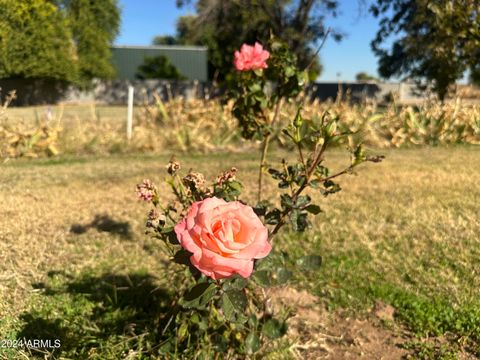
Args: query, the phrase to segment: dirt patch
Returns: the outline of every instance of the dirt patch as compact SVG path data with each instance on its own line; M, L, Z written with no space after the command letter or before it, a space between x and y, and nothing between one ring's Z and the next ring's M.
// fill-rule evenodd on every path
M408 350L401 348L400 345L406 342L410 337L405 331L392 323L389 328L380 321L388 321L384 317L393 316L394 309L384 304L377 304L372 313L363 319L353 318L339 311L329 311L320 305L317 298L305 291L299 291L292 288L284 287L285 288L270 289L268 295L271 299L273 312L277 312L286 307L294 309L294 316L288 320L289 327L288 335L293 344L291 351L297 359L356 359L360 358L369 359L403 359L409 354Z

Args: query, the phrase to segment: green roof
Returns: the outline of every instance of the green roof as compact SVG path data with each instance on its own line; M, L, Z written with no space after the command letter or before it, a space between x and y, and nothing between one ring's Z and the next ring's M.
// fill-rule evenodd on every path
M112 60L117 73L116 78L124 80L132 80L136 79L136 74L139 66L143 64L145 57L154 57L162 55L168 58L172 64L176 67L181 74L190 80L208 81L207 62L207 48L194 46L112 46Z

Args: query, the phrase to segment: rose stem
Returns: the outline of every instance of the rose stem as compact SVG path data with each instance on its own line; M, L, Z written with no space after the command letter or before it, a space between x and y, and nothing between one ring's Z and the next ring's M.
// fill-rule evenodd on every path
M258 190L257 199L259 203L261 199L263 181L263 172L265 165L267 157L268 148L271 136L270 132L268 132L263 141L262 145L262 149L259 169L258 184ZM280 98L276 104L273 118L270 125L271 127L275 123L278 118L283 101L283 98Z

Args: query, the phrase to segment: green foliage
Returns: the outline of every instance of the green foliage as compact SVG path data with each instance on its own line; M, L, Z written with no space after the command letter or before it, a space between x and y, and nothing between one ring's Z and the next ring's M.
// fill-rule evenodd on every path
M244 312L248 302L247 298L243 290L228 290L223 293L221 300L222 300L222 307L223 313L225 317L228 321L239 322L244 322L248 319L244 316Z
M11 0L0 0L0 77L7 78L26 78L51 79L63 82L85 85L93 78L107 78L113 76L113 69L110 60L110 46L118 31L120 18L118 7L116 0L89 1L85 0L60 0L56 1L38 0L15 1Z
M278 188L284 191L280 196L280 208L269 209L266 203L261 204L262 211L258 214L263 215L267 224L276 225L272 232L274 234L286 223L290 224L293 231L298 232L303 232L309 227L310 223L308 219L309 214L316 215L321 212L321 208L312 202L310 195L301 195L305 190L309 189L320 192L324 197L337 192L342 188L332 180L342 175L353 173L354 168L367 161L378 162L382 160L384 156L367 156L361 144L350 147L351 164L344 169L334 174L330 174L330 170L323 165L323 156L328 146L337 142L339 138L344 137L349 133L337 133L337 126L338 118L330 116L328 112L324 113L320 118L304 119L301 114L301 106L294 118L282 131L283 135L295 145L300 161L292 165L283 160L280 168L269 168L268 172L274 180L278 181Z
M389 276L385 276L383 269L385 265L380 262L380 268L372 265L375 261L370 251L360 244L357 248L351 246L357 242L357 238L350 239L350 245L342 251L337 251L337 243L343 236L328 241L333 248L332 253L323 254L321 268L307 270L303 265L311 261L308 257L302 256L306 249L298 249L299 242L307 246L307 252L313 253L324 247L319 239L308 241L312 234L306 233L301 236L294 234L284 237L285 248L299 270L294 272L295 280L315 293L331 309L342 308L359 313L371 313L373 304L379 301L393 306L395 320L417 336L418 339L404 345L415 352L414 358L426 359L451 358L458 358L458 354L462 349L476 356L480 354L478 346L480 338L480 306L474 282L465 280L471 287L459 292L459 296L452 298L449 291L438 290L444 284L438 284L434 293L426 281L435 281L436 273L429 267L423 269L424 273L418 277L423 279L413 286L408 282L396 283L391 277L402 276L398 268L389 268ZM404 255L398 255L396 262L402 261ZM467 264L467 273L471 272L471 265ZM430 259L434 253L430 253L425 256ZM456 273L457 278L465 273ZM411 272L412 261L408 266ZM406 235L402 241L408 241ZM386 236L379 233L380 238ZM441 344L435 344L438 339ZM321 259L317 258L314 263Z
M211 301L217 290L216 284L202 283L197 284L185 294L181 302L182 306L186 308L194 308L203 309Z
M114 69L111 63L111 52L110 47L118 33L120 24L120 12L117 0L102 0L98 1L82 0L57 0L58 6L66 12L73 36L73 41L76 46L79 76L81 83L86 84L93 78L107 79L114 77Z
M68 21L54 5L45 0L27 0L23 1L9 0L0 0L0 78L46 78L64 81L75 81L78 67L73 59L76 50L71 41L71 32Z
M146 57L143 64L139 66L136 76L139 79L171 79L178 80L186 78L181 75L177 68L172 64L170 62L168 58L162 55L154 57Z
M379 29L376 37L372 43L373 50L379 58L379 72L383 77L400 76L406 76L421 81L433 82L433 88L441 100L445 98L450 85L454 84L456 80L461 79L466 71L470 71L472 79L478 78L480 70L480 28L474 25L480 23L480 14L477 0L444 0L435 2L424 0L377 0L376 4L372 6L371 10L376 17L382 16ZM381 48L381 44L387 41L390 35L402 34L394 40L390 50Z
M415 355L415 359L424 360L457 360L459 356L457 347L453 346L453 348L450 343L442 344L436 344L432 342L420 341L410 341L402 345L402 348L414 351Z
M480 309L477 302L463 304L459 307L452 303L452 301L441 297L431 298L415 294L404 290L393 288L387 285L374 286L371 289L373 297L381 298L389 302L398 310L397 317L404 322L418 335L423 337L444 335L446 333L450 333L469 338L475 341L480 341Z
M247 0L215 2L207 0L198 0L195 4L196 14L182 17L177 22L177 40L181 43L194 44L207 46L209 50L210 76L216 79L224 79L232 70L233 53L244 43L252 44L259 39L267 39L271 33L288 44L289 49L298 57L300 67L304 69L314 60L309 70L309 78L314 80L321 74L322 68L315 54L314 44L326 34L327 30L324 24L325 16L336 16L337 1L333 0L323 1L265 1ZM335 39L341 39L341 34L335 34Z
M212 185L206 186L204 178L202 174L191 171L184 177L180 176L181 164L172 159L167 167L168 177L167 181L176 197L175 201L165 205L160 205L158 192L151 182L145 182L142 189L152 191L150 200L155 208L149 215L147 226L155 237L163 242L163 249L179 269L175 271L177 278L178 293L176 297L162 334L161 353L166 355L181 351L188 356L211 358L213 352L225 352L237 356L257 353L265 343L265 336L270 337L279 337L284 334L285 326L277 328L267 325L268 332L262 336L260 330L265 323L273 321L270 315L263 314L263 300L251 295L257 292L258 283L249 281L239 276L235 276L217 281L207 278L191 265L189 252L181 248L173 230L178 215L184 216L193 202L214 196L230 201L238 200L243 187L235 177L237 169L233 168L220 174ZM263 268L268 272L268 284L283 284L292 276L290 271L281 267L270 267L264 264ZM277 322L284 325L284 318Z
M155 36L152 42L153 45L176 45L178 44L178 40L173 36L166 35L164 36Z
M298 68L297 57L288 50L288 45L272 37L269 43L270 57L268 61L268 68L264 70L246 71L236 72L230 81L230 89L229 97L236 99L231 113L238 119L242 132L242 136L247 139L255 138L262 139L273 131L272 125L278 120L269 116L269 115L279 103L281 99L291 99L298 95L307 83L307 76L306 72ZM273 82L276 88L271 88Z
M252 354L256 352L260 349L261 344L260 341L260 337L254 332L250 332L247 336L245 340L245 349L247 354Z
M285 323L280 321L276 319L269 319L263 324L262 329L262 333L268 338L273 340L281 337L286 334L287 328L287 327Z
M377 81L379 80L375 77L365 72L360 72L355 75L356 81L362 82L369 81Z

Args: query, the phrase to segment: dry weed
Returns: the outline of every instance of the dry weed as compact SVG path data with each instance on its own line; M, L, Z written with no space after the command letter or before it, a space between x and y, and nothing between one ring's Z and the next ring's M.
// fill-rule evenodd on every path
M162 153L166 151L198 152L233 151L247 148L256 145L242 140L236 122L231 113L232 103L223 103L217 100L188 100L177 98L164 103L157 96L154 105L145 104L136 108L132 140L127 142L122 108L105 117L100 115L102 108L92 104L88 110L69 108L74 115L64 118L62 104L57 108L54 120L36 115L36 123L23 118L19 121L9 115L9 122L5 117L5 108L0 116L0 141L3 157L54 155L59 151L70 154L102 154L136 152ZM459 97L443 104L430 99L420 106L398 106L394 100L386 108L370 101L353 105L347 97L346 101L307 102L303 108L305 117L318 121L325 112L338 119L339 131L352 133L354 137L373 147L384 148L425 145L468 144L480 144L480 106ZM279 143L283 143L280 128L294 117L296 109L295 105L286 103L282 110L274 134Z

